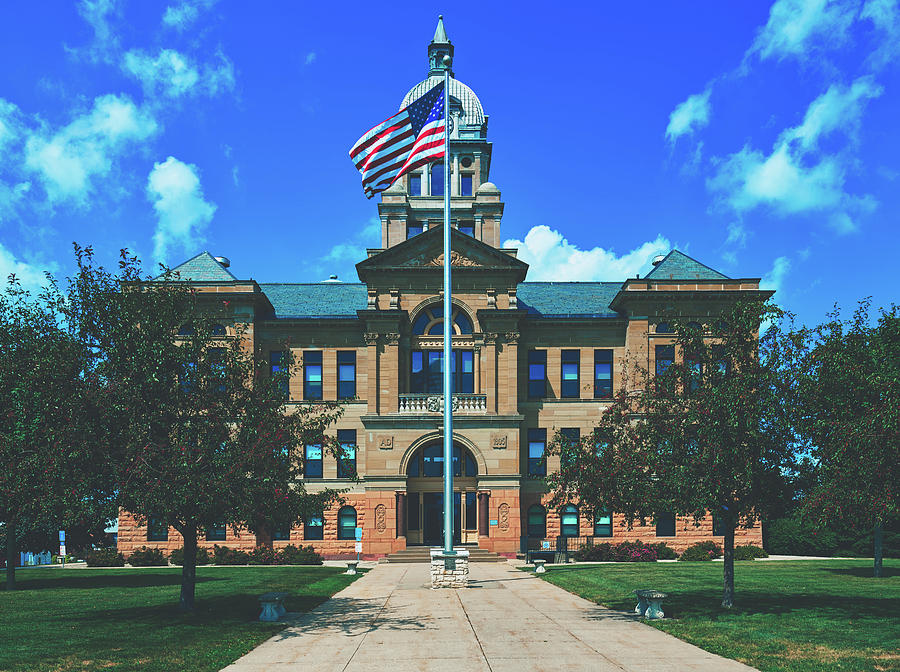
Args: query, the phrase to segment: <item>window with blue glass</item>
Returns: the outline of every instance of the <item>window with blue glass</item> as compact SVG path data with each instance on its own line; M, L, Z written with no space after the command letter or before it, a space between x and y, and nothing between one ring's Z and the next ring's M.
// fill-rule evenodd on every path
M431 166L430 176L431 174L431 187L430 194L433 196L444 196L444 167L443 163L436 163Z
M666 322L661 322L657 324L655 329L655 333L660 334L671 334L675 333L670 323Z
M657 345L655 348L655 355L656 375L661 376L665 374L668 369L675 361L675 345Z
M580 428L560 428L561 439L565 444L560 454L561 463L567 466L571 465L580 443Z
M179 385L182 391L187 394L193 392L196 388L197 367L196 362L184 362L182 368L182 372L179 378Z
M576 350L562 350L561 355L561 381L560 396L563 398L579 398L579 363L580 351Z
M409 175L409 196L421 196L422 192L422 178L420 173L414 173Z
M290 539L290 526L285 525L274 526L272 532L272 541L285 541Z
M546 396L546 350L528 350L528 398L542 398Z
M413 335L443 335L443 305L435 304L422 310L414 320L412 329ZM473 325L467 314L458 307L452 306L451 319L453 326L453 335L465 335L473 333Z
M612 537L612 523L611 514L607 511L600 511L595 514L594 523L594 536L603 537Z
M308 444L304 446L304 475L308 478L323 478L323 467L322 448L321 444Z
M226 336L226 329L224 325L218 324L213 324L210 330L211 336Z
M546 511L544 507L538 504L530 506L527 512L527 536L533 538L542 538L546 537Z
M726 526L725 521L723 516L716 514L712 514L712 534L715 536L724 536L726 533Z
M219 393L223 393L227 390L226 381L226 361L225 363L226 352L224 348L210 348L208 354L210 369L210 387L215 391Z
M306 351L303 355L304 385L304 400L320 400L323 398L322 387L322 351Z
M700 386L702 382L703 367L699 357L691 353L685 354L685 391L689 394L695 392Z
M664 512L656 515L656 537L676 537L675 514L671 512Z
M473 174L462 174L460 177L460 196L472 196L473 180Z
M546 475L545 449L546 449L546 429L533 428L528 430L528 475L535 476L542 476Z
M357 511L351 506L344 506L339 510L338 517L338 539L343 540L355 540L355 531L357 520Z
M226 525L223 521L222 523L217 523L207 528L205 537L207 541L226 541Z
M465 492L465 524L464 529L469 530L473 530L477 529L477 493L472 491Z
M425 446L416 453L410 461L407 467L407 477L424 477L428 478L443 477L443 469L444 459L442 442L438 441ZM453 468L455 477L474 477L478 475L477 465L470 451L455 443L453 447Z
M407 220L407 224L406 237L408 239L412 238L417 235L423 233L424 229L423 222L415 220Z
M338 351L337 356L338 378L338 399L352 399L356 397L356 351Z
M158 517L148 517L147 532L147 541L168 541L168 526L165 521Z
M415 350L410 353L410 392L415 393L438 393L443 391L443 351L435 350ZM474 352L469 350L452 350L451 355L451 385L453 393L474 393Z
M355 429L346 429L337 431L337 438L340 445L342 454L338 456L337 467L337 474L338 478L354 478L356 475L356 469L357 441Z
M289 395L289 382L284 364L285 360L285 351L270 351L270 376L277 381L278 390L286 397Z
M468 221L461 221L458 226L458 230L462 233L471 237L474 237L475 233L475 226L474 222Z
M720 345L713 345L711 348L711 355L713 362L712 369L714 373L714 378L720 380L726 377L730 370L724 346Z
M322 540L324 537L324 520L322 514L315 514L308 517L304 522L304 540Z
M579 536L579 515L578 508L572 504L568 504L561 509L560 514L560 532L562 536L575 537Z
M613 383L612 373L613 359L613 351L610 349L599 349L594 351L594 398L603 399L612 397Z

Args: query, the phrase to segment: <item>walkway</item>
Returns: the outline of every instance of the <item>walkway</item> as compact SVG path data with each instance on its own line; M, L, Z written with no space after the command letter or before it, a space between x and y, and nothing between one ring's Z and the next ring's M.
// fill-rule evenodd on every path
M752 668L711 654L646 625L629 616L605 609L508 565L490 563L471 565L471 588L459 591L430 589L427 564L383 564L228 667L227 672L310 670L318 672L404 672L408 671L487 672L752 672Z

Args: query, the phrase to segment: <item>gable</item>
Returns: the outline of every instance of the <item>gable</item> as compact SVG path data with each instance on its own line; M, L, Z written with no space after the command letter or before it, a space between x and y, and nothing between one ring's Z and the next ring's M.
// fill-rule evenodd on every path
M646 275L644 279L663 280L692 280L696 279L709 280L728 280L727 276L715 270L677 250L672 250L667 256Z

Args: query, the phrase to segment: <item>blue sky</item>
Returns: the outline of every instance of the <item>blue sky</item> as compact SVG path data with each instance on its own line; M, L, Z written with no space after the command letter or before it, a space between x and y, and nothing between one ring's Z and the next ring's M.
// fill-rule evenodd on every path
M548 11L546 5L484 3L477 8L396 2L376 13L371 3L237 2L233 0L93 1L18 3L0 29L0 274L14 273L36 285L44 268L63 276L72 270L71 241L93 245L103 263L113 263L120 247L132 248L151 269L160 261L174 265L204 249L230 257L234 274L262 281L319 281L332 273L356 282L354 264L380 242L374 201L366 201L347 151L361 133L395 111L407 90L426 76L426 49L440 12L456 49L455 74L476 91L490 117L489 139L495 144L491 175L506 203L502 234L533 267L528 279L617 280L648 271L651 256L676 247L733 277L760 277L803 322L819 322L835 302L847 309L869 294L878 305L896 301L895 270L900 259L900 10L897 0L780 0L770 3L567 3Z

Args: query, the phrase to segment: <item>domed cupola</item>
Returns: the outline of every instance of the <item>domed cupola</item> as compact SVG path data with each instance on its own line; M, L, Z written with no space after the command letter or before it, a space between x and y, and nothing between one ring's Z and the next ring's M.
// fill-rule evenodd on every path
M428 47L429 71L429 77L436 76L443 76L445 70L449 69L451 78L453 76L452 63L454 48L447 36L443 23L443 16L440 15L433 39ZM444 64L444 56L449 56L450 60L449 66Z

